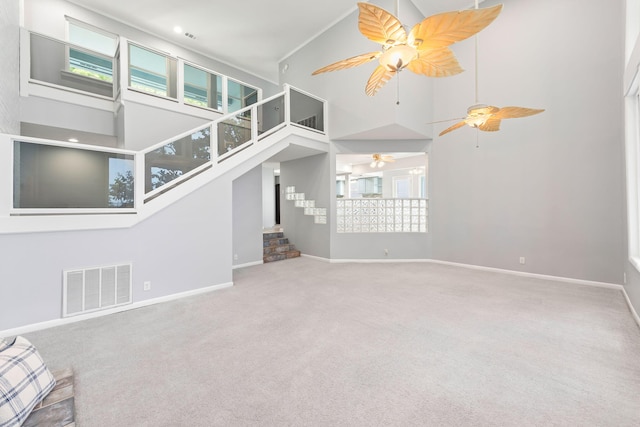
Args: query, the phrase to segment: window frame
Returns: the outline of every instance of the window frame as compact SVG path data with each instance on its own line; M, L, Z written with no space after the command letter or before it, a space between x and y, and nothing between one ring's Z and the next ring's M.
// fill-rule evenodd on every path
M111 74L111 81L105 80L106 83L112 84L114 88L118 87L119 92L118 74L119 72L117 59L119 52L120 37L116 34L76 19L65 14L65 39L67 43L65 50L65 69L71 73L71 50L75 47L81 50L95 53L106 58L111 58L112 63ZM101 52L70 40L71 26L76 26L111 39L113 43L111 52L107 53ZM78 75L102 81L102 79L98 79L94 77L86 76L78 73ZM116 94L114 89L113 97L115 98Z

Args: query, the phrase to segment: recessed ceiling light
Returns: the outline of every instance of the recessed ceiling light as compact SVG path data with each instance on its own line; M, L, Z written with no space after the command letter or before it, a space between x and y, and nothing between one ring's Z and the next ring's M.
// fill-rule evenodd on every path
M76 143L80 141L76 138L69 138L68 141L71 142Z
M183 29L179 26L175 26L174 28L174 32L181 34L183 31Z

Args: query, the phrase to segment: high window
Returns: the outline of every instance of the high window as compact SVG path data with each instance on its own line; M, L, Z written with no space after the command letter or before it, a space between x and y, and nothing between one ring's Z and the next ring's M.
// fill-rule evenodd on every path
M184 63L184 103L204 108L208 108L216 110L222 110L222 76L206 71L198 67Z
M68 52L68 64L69 70L73 73L108 82L113 82L114 78L114 66L113 57L115 56L118 44L118 38L116 35L83 23L79 21L67 18L67 25L68 41L81 48L69 47Z
M163 53L139 46L129 42L129 87L138 90L162 97L177 98L177 86L176 82L177 60Z

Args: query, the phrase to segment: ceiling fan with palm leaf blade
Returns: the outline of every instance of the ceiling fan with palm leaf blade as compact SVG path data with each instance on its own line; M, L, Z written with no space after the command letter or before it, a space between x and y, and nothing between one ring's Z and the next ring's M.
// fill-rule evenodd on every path
M372 161L369 166L373 168L376 167L380 168L383 167L385 163L388 163L395 162L395 159L390 155L384 155L377 153L376 153L372 155Z
M354 67L378 59L379 63L366 84L365 91L368 96L373 96L396 74L406 68L415 73L431 77L444 77L454 75L463 71L454 54L448 46L456 42L469 38L489 25L500 13L503 5L497 5L489 8L447 12L428 17L414 26L408 34L398 18L380 7L368 3L358 2L359 11L358 28L365 37L382 45L382 50L363 54L333 63L314 71L312 75Z
M534 115L546 111L543 109L537 109L512 106L500 108L495 106L487 105L478 103L478 37L476 34L475 41L475 98L476 104L468 107L466 117L444 120L430 123L439 123L456 120L462 120L439 133L440 137L452 131L463 127L465 124L482 131L493 132L499 130L502 119L519 118ZM478 10L478 0L475 0L475 9Z

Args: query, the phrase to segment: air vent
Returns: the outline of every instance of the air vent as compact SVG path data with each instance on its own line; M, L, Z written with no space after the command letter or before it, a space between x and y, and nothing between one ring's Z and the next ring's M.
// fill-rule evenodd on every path
M130 304L132 300L132 264L127 264L63 271L63 317L67 317L96 311L121 305Z

